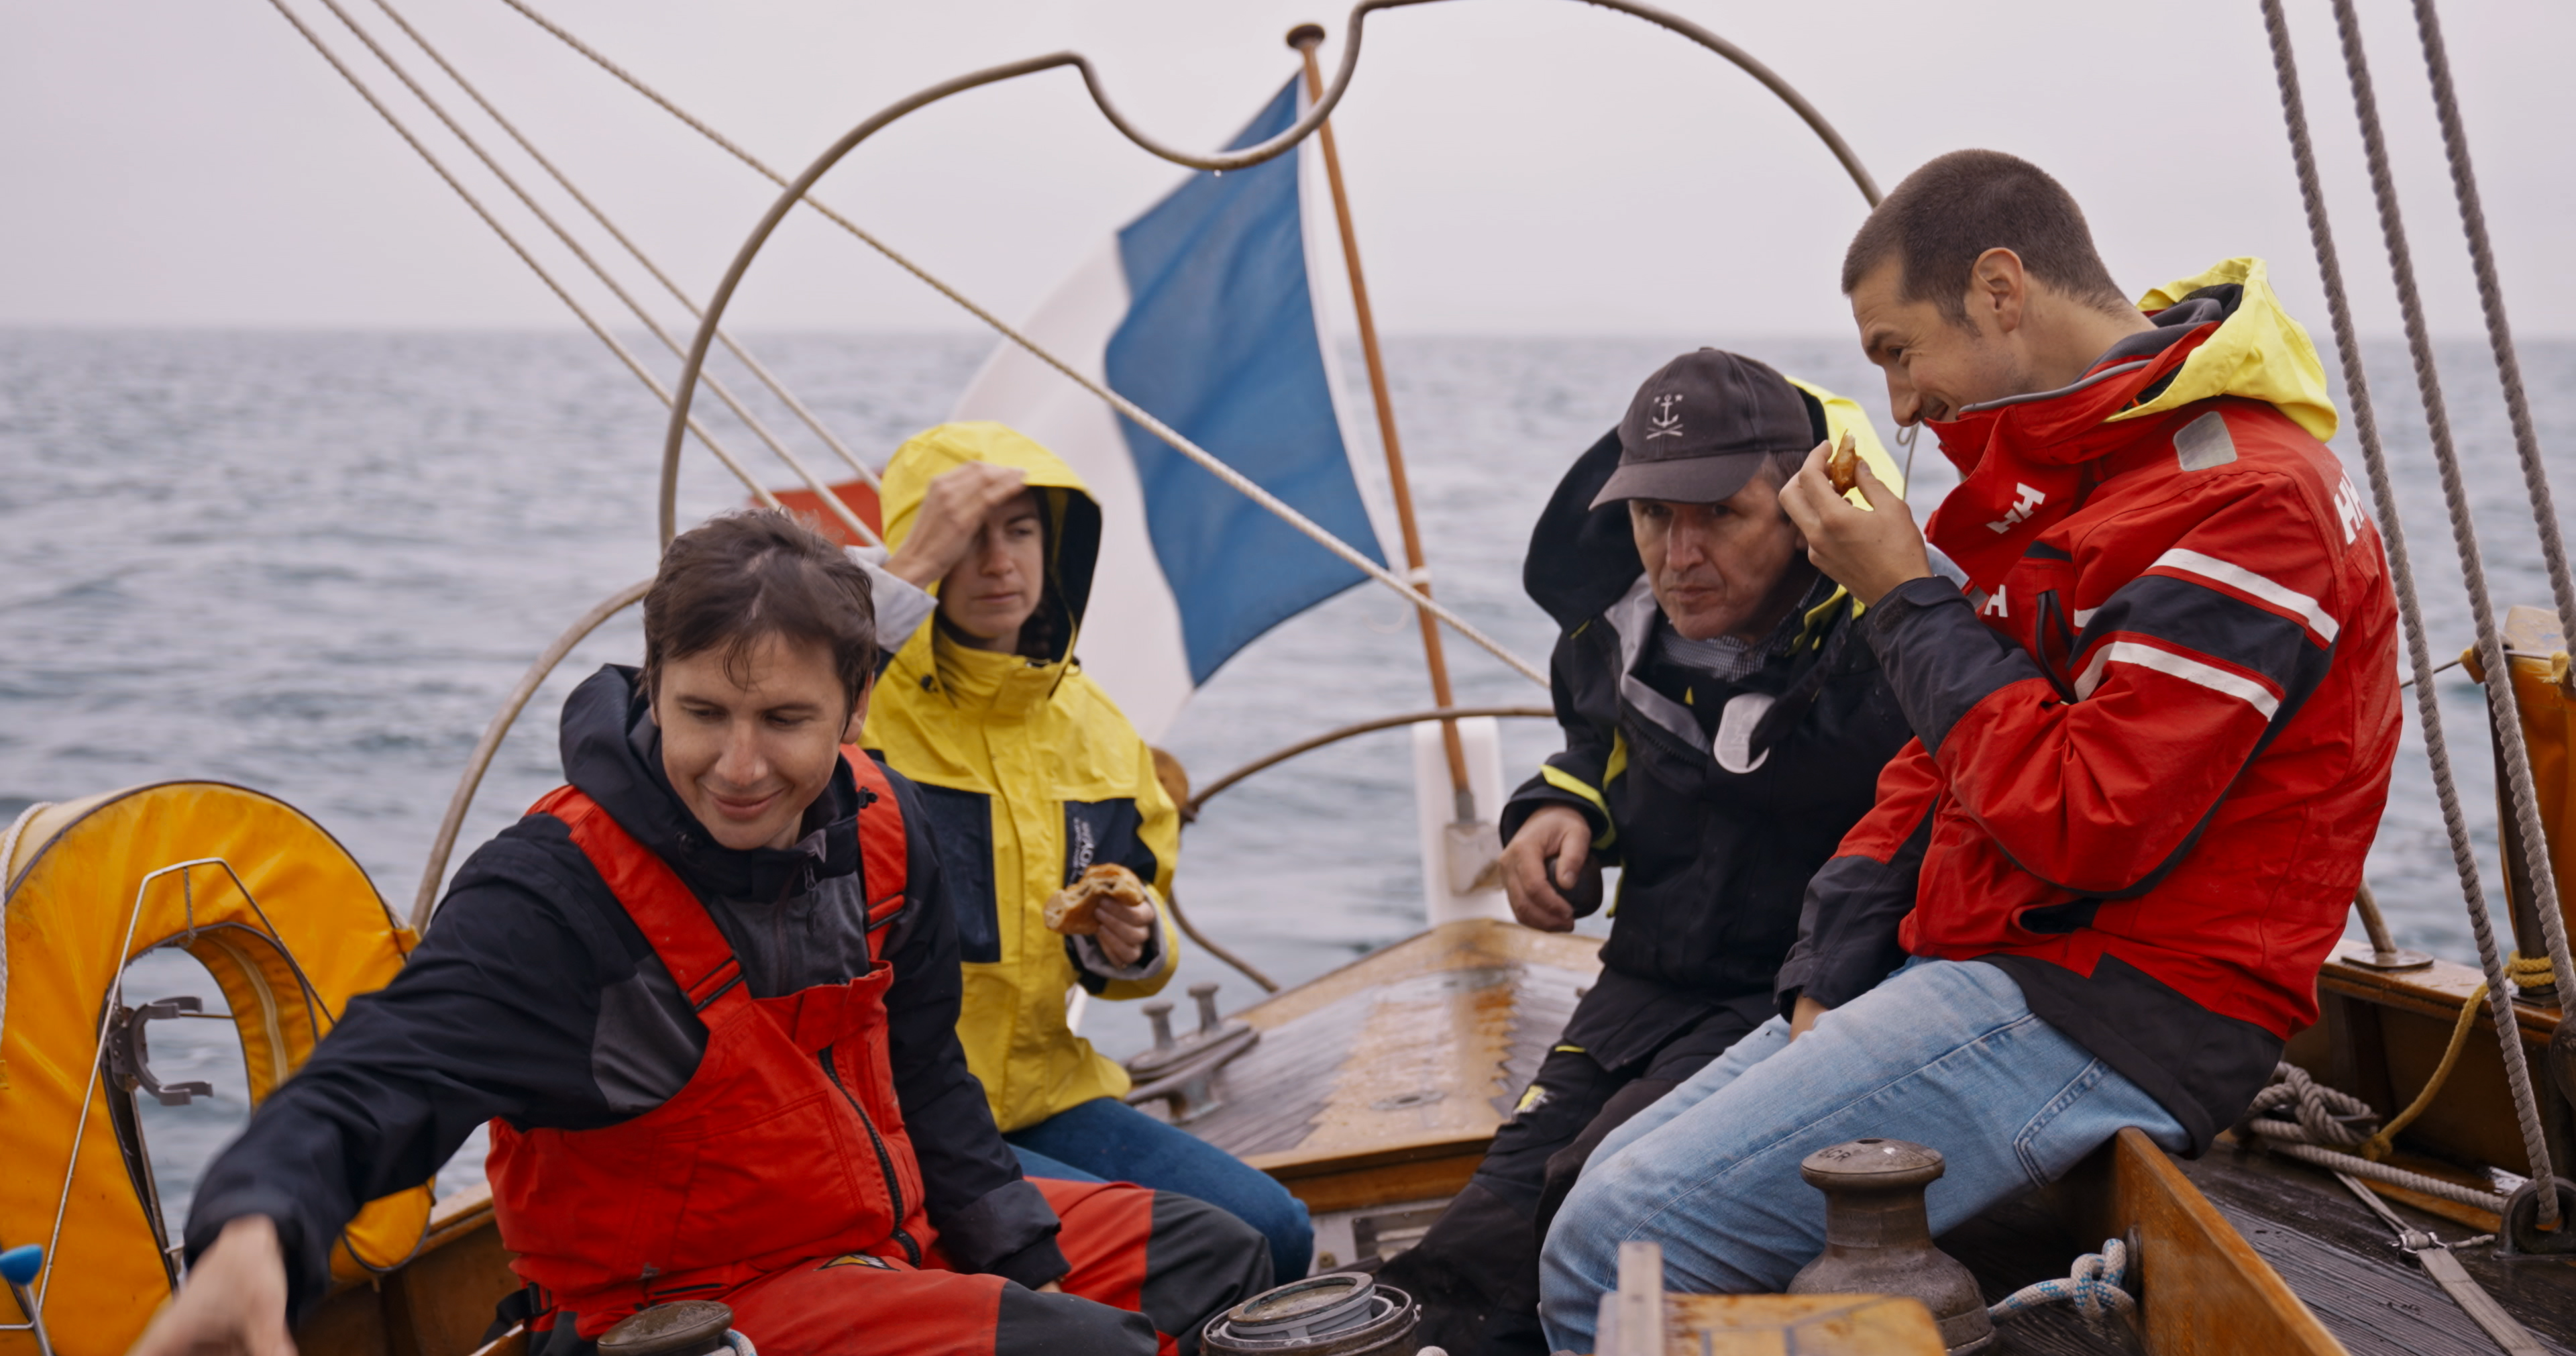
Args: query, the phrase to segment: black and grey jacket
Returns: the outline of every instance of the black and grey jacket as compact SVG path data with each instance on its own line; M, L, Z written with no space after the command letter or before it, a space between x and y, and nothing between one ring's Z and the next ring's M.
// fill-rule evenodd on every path
M694 1076L707 1036L691 1005L559 820L531 815L476 851L458 871L431 930L389 987L356 999L305 1066L261 1105L243 1134L208 1167L192 1210L186 1237L192 1258L234 1217L265 1213L277 1222L299 1314L327 1289L329 1248L362 1202L429 1178L484 1121L573 1130L613 1126L659 1107ZM716 846L676 797L662 771L658 733L633 690L633 669L610 665L584 682L565 704L560 747L569 779L674 868L708 906L757 997L852 980L869 967L857 826L862 797L845 765L807 816L807 837L792 849L735 851ZM956 1038L961 982L956 930L917 788L888 772L908 832L905 901L883 951L895 974L886 999L892 1072L941 1246L959 1271L996 1273L1035 1287L1066 1272L1056 1217L1000 1136Z
M1623 506L1587 507L1619 455L1615 432L1585 454L1561 484L1533 539L1524 585L1565 627L1551 660L1554 703L1566 744L1507 803L1500 826L1506 840L1540 807L1559 803L1581 811L1592 826L1596 859L1622 869L1602 976L1564 1036L1612 1070L1640 1058L1724 999L1766 992L1797 934L1805 884L1871 804L1879 770L1912 736L1869 647L1856 639L1851 599L1822 580L1794 617L1785 644L1751 672L1726 682L1661 659L1658 633L1670 629L1641 571Z

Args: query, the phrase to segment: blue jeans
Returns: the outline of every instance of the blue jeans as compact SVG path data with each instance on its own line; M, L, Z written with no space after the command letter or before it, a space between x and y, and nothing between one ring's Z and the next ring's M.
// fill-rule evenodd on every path
M2057 1178L2123 1127L2135 1126L2171 1152L2186 1146L2187 1133L2154 1099L2031 1012L2014 980L1990 964L1917 959L1791 1043L1786 1022L1776 1017L1603 1140L1554 1221L1543 1250L1541 1316L1551 1349L1591 1351L1599 1299L1616 1286L1616 1255L1623 1240L1652 1240L1662 1246L1668 1288L1697 1293L1774 1293L1823 1249L1824 1199L1798 1175L1801 1160L1818 1149L1871 1135L1915 1140L1942 1152L1946 1171L1926 1192L1931 1228L1938 1235L1993 1205Z
M1209 1143L1112 1099L1100 1097L1004 1136L1018 1154L1026 1176L1079 1181L1122 1181L1190 1197L1229 1212L1264 1236L1271 1249L1276 1284L1304 1278L1313 1258L1313 1236L1306 1206L1265 1174Z

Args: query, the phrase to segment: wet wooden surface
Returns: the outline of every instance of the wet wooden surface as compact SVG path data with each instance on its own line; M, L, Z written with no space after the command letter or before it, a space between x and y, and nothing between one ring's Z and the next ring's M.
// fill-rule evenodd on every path
M1940 1333L1929 1311L1917 1300L1871 1295L1808 1295L1804 1296L1669 1296L1666 1301L1666 1352L1678 1356L1874 1356L1943 1356Z
M1365 1171L1388 1177L1385 1200L1414 1199L1456 1188L1504 1119L1598 970L1597 941L1487 921L1446 924L1236 1014L1263 1032L1259 1044L1218 1073L1213 1088L1221 1105L1187 1123L1188 1130L1290 1183Z
M2397 1246L2392 1231L2327 1172L2224 1143L2199 1160L2183 1162L2181 1168L2249 1243L2275 1268L2354 1356L2495 1356L2499 1349ZM2562 1262L2500 1262L2490 1246L2455 1250L2466 1271L2552 1350L2576 1352L2576 1267ZM2395 1203L2391 1207L2411 1225L2455 1242L2471 1235L2459 1224Z

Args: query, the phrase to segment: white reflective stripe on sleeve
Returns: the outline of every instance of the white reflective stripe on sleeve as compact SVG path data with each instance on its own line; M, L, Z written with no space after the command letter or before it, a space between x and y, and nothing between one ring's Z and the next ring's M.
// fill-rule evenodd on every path
M2107 664L2116 661L2151 669L2238 699L2256 708L2268 722L2278 711L2278 699L2262 685L2250 679L2203 662L2137 642L2116 641L2097 649L2075 685L2079 699L2089 699L2102 681Z
M2339 629L2337 621L2325 612L2317 600L2239 566L2193 551L2174 547L2152 562L2149 569L2167 569L2199 576L2243 592L2302 617L2310 630L2329 645L2335 641Z

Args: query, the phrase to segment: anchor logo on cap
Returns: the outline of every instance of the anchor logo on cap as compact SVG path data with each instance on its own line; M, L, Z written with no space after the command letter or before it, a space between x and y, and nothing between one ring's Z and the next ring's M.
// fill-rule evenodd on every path
M1684 436L1681 418L1671 410L1683 397L1678 394L1668 394L1654 398L1658 413L1648 421L1650 431L1646 435L1647 442L1664 436Z

